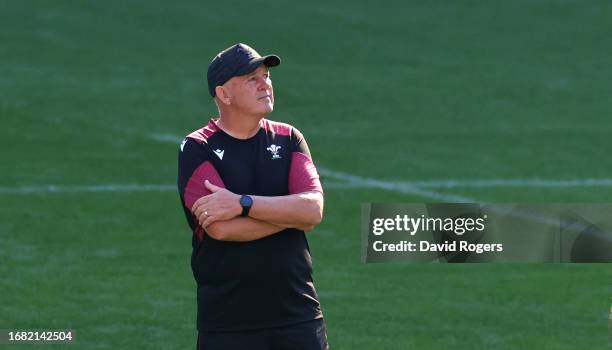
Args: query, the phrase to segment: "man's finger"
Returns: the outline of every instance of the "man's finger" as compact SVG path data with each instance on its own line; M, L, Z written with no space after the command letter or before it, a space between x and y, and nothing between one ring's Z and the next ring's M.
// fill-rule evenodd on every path
M205 205L209 202L210 198L208 196L204 196L204 197L199 198L194 204L192 207L192 212L195 212L196 208L200 206Z
M200 225L205 221L206 217L203 213L198 214L200 215L196 215L196 218L197 220Z
M191 209L192 212L195 213L197 209L200 205L201 201L203 197L197 200L196 201L192 206Z
M205 185L207 189L213 193L214 193L221 189L221 187L219 187L213 184L208 180L205 180Z
M206 210L204 206L204 205L195 206L194 204L194 207L192 211L193 214L197 217L201 216Z
M197 212L196 217L203 222L206 218L212 215L211 209L210 208L206 208L205 210L204 206L200 206L197 210Z
M201 226L204 228L208 227L211 224L216 221L216 218L213 216L208 216L204 221Z

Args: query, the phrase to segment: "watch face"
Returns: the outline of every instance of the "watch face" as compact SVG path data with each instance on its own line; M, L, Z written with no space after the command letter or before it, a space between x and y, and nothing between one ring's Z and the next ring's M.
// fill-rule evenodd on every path
M240 202L241 206L245 207L249 207L252 206L252 202L253 202L251 197L249 196L244 195L240 198Z

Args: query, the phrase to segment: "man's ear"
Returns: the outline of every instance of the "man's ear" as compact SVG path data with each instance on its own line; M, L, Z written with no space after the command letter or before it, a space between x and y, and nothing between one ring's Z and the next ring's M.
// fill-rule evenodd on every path
M227 87L221 86L216 86L215 91L216 96L221 103L225 105L230 105L231 103L231 96L229 92Z

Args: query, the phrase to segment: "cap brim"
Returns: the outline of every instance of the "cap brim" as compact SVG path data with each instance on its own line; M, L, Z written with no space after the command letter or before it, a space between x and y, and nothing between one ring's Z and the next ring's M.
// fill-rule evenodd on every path
M280 57L273 55L269 55L257 58L250 61L249 64L244 67L238 71L233 75L237 76L244 75L251 73L261 65L263 64L267 67L274 67L280 65L281 61Z
M263 63L268 67L274 67L280 65L281 61L280 57L275 55L268 55L263 57Z

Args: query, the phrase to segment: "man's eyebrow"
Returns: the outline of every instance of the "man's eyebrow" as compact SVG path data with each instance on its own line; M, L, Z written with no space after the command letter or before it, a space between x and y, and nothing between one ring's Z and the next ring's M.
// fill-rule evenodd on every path
M257 74L257 70L254 70L254 71L245 75L248 78ZM270 70L268 69L267 68L264 72L264 74L268 74L268 76L272 75L270 74Z

